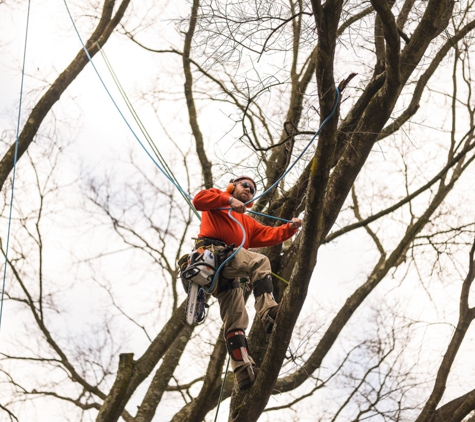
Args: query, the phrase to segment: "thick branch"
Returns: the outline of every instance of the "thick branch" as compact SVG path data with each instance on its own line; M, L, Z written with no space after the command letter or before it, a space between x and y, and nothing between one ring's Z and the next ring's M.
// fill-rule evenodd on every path
M101 409L103 420L109 422L114 422L118 419L114 417L124 409L125 405L137 388L150 374L159 361L164 355L177 336L181 336L181 331L186 327L185 318L185 313L186 301L184 301L173 313L167 323L142 356L142 357L133 363L133 371L130 377L128 377L127 390L120 390L123 395L123 399L119 400L115 398L105 401Z
M203 137L198 122L196 108L193 95L193 80L190 63L191 45L196 25L198 11L199 9L199 0L193 0L192 10L190 18L190 25L185 37L185 41L183 55L183 64L185 79L184 89L188 112L190 125L195 139L196 146L196 150L201 166L205 188L211 188L213 184L212 168L211 163L208 159L205 150Z
M464 418L472 411L475 410L475 390L473 390L468 393L453 400L447 403L433 413L431 419L430 417L430 422L461 422L465 420ZM473 417L465 422L474 422Z
M18 142L18 152L17 161L21 158L28 148L33 140L42 122L53 106L64 92L84 68L89 61L84 50L81 49L67 68L58 77L38 102L31 112L19 137ZM95 30L86 43L86 47L91 57L97 53L98 49L97 45L105 45L110 36L122 18L131 0L123 0L119 7L115 16L111 19L112 12L115 4L115 0L105 0L101 18ZM0 190L2 189L6 180L14 165L15 149L15 143L13 143L0 162Z
M389 2L385 0L372 0L372 4L381 20L383 29L384 36L386 43L385 69L387 73L387 82L393 85L398 86L400 82L400 67L399 63L400 43L399 33L394 16L391 11L390 6L393 1Z
M182 330L181 335L177 337L166 354L160 367L156 372L144 398L138 409L134 422L148 422L152 421L162 397L177 366L186 346L190 339L193 331L192 327L187 326Z
M96 419L96 422L104 422L117 421L121 414L126 404L128 399L125 394L129 383L132 376L134 363L133 360L133 353L128 354L121 354L119 360L119 365L116 379L112 388L102 406Z

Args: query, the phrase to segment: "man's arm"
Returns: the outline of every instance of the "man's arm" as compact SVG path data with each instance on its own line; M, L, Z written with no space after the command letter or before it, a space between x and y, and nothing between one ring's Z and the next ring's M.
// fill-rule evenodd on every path
M197 193L193 199L193 204L198 211L205 211L216 210L216 209L229 207L229 202L230 194L215 188L210 188L212 189L203 190Z
M276 227L270 227L262 225L250 217L248 218L253 221L250 223L251 227L248 232L249 238L249 243L251 248L260 247L273 246L283 242L297 233L299 228L302 224L302 220L297 218L292 219L292 222Z

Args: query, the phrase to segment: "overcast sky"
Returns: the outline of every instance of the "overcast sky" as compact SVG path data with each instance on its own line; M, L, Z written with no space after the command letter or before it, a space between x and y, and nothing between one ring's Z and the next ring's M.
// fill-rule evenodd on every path
M64 143L71 143L61 161L61 170L64 183L79 179L85 170L100 175L111 171L120 182L123 161L127 161L132 150L144 174L167 185L168 181L157 173L153 163L143 152L110 100L92 68L89 64L68 89L54 109L55 126L51 117L45 123L48 132ZM105 47L109 59L149 131L167 158L175 161L178 175L182 174L178 156L158 120L166 126L174 141L187 147L190 137L182 93L182 78L175 74L181 59L170 55L154 56L142 50L118 34L113 34ZM32 1L27 52L22 122L47 85L65 68L81 47L62 0ZM309 319L309 327L316 330L327 322L319 319L322 313L339 306L366 276L368 268L362 263L371 262L374 256L371 243L364 234L357 233L326 246L319 252L319 262L304 313ZM1 7L0 20L0 121L2 137L9 145L14 138L17 117L26 20L26 0L15 4ZM67 193L61 194L64 208L57 208L64 214L50 227L49 236L55 240L49 264L58 278L69 277L68 284L75 277L61 262L71 260L70 251L65 250L66 245L81 258L101 252L101 248L114 249L105 231L78 233L74 230L82 224L79 210L75 210L78 185L73 184L69 199ZM104 261L100 268L94 268L97 279L105 274L127 297L130 307L139 312L144 300L140 293L149 294L145 287L160 281L160 274L147 274L130 256L122 255L116 260L114 255ZM132 27L142 20L153 23L142 35L155 48L167 48L181 41L172 17L186 16L189 4L185 2L163 2L163 9L153 8L154 16L149 16L144 6L135 5ZM106 296L91 295L88 285L76 285L73 297L65 298L70 316L62 325L86 331L95 310L100 311L107 300ZM221 127L215 110L203 110L203 127L213 146L207 153L217 152L221 159L225 153L234 160L236 139L226 136L229 120ZM397 160L397 151L389 142L371 154L368 163L378 169L391 167ZM403 307L412 308L415 317L421 317L424 310L417 307L420 298L428 299L422 289L415 294L411 287L398 296ZM135 127L98 53L94 60L107 85L131 124ZM143 97L155 87L166 87L174 101L158 103L155 111ZM18 328L10 307L6 305L0 336L0 349L4 334L10 339ZM412 148L410 157L427 154L425 137L408 135L407 145ZM61 406L55 411L44 411L38 403L37 422L62 421ZM81 11L71 1L70 8L84 39L88 33L87 19L81 17ZM386 190L404 189L404 184L392 185L392 180L384 180L373 194L384 196ZM146 341L139 332L126 346L134 347L138 354ZM443 286L441 290L432 294L456 298L459 292L449 286ZM215 305L207 328L219 326L219 318ZM473 195L461 205L473 211ZM453 314L455 307L442 307L441 313ZM226 405L221 408L220 420L226 420ZM177 408L164 406L164 414L175 412ZM133 279L123 271L132 264ZM425 319L438 311L426 309ZM0 236L4 236L6 228L2 223ZM27 165L23 157L18 167ZM448 85L440 84L439 89L448 89ZM435 109L441 108L440 104L430 104ZM323 306L315 312L316 302ZM160 324L151 322L150 326L155 328ZM397 280L394 284L386 289L396 288ZM247 305L252 315L252 305ZM121 176L126 180L128 172ZM342 75L346 69L340 68Z

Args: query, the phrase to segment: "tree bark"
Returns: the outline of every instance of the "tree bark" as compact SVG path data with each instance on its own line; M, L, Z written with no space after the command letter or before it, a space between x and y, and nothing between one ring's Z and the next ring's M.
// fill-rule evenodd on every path
M126 398L125 394L133 372L133 353L128 354L121 354L119 360L119 365L116 379L96 419L97 422L104 422L117 421L121 414L126 404Z

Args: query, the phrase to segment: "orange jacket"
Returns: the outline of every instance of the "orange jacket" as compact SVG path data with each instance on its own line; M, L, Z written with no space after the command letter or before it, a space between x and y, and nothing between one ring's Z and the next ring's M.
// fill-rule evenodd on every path
M241 244L243 237L243 232L239 225L229 217L228 210L218 210L218 208L229 208L228 202L231 195L216 188L201 191L193 198L193 204L198 211L202 211L202 221L198 237L207 237L219 240L229 245L234 243L237 247ZM244 227L246 234L246 240L243 247L247 249L260 247L271 246L281 243L294 235L299 230L291 227L291 222L278 227L270 227L262 225L247 215L234 212L232 214Z

